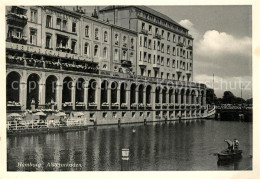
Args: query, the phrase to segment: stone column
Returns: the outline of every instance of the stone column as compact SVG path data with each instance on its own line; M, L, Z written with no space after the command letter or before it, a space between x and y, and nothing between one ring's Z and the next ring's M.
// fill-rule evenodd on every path
M172 99L172 103L175 104L175 90L173 90Z
M20 88L19 93L19 101L21 105L21 109L24 110L26 110L26 107L27 103L26 105L27 93L27 83L24 81L20 81L19 88Z
M21 109L23 110L27 110L26 109L27 102L26 104L27 96L27 71L25 70L23 70L22 75L19 86L20 90L19 88L19 101L21 105Z
M126 89L126 99L127 109L130 109L130 89ZM129 86L129 85L128 84L128 86Z
M135 93L135 102L137 105L137 110L138 108L138 103L139 105L138 99L139 95L138 94L138 88L136 86Z
M55 100L57 103L57 109L60 110L62 109L62 85L61 84L57 84L56 87L56 100Z
M206 94L204 94L202 101L203 99L203 105L206 106Z
M39 84L39 104L40 104L44 105L45 103L45 90L46 92L45 88L46 86L44 85L46 85L44 81L43 83Z
M201 95L198 95L198 104L201 105Z
M112 102L111 97L111 87L108 87L107 90L107 101L109 104L109 109L111 109Z
M181 93L179 91L178 96L178 104L181 104Z
M71 95L72 109L75 110L75 106L76 100L75 98L76 98L75 92L76 94L75 86L75 82L72 82L71 91Z
M120 86L122 85L118 84L117 91L117 103L120 105ZM119 107L120 107L120 106L119 106Z
M101 99L100 101L101 97L101 89L100 85L97 85L95 93L95 102L97 105L97 110L100 110L101 104L100 103Z
M84 99L85 109L89 108L88 107L88 86L84 86Z
M144 87L143 94L143 104L146 105L146 91Z

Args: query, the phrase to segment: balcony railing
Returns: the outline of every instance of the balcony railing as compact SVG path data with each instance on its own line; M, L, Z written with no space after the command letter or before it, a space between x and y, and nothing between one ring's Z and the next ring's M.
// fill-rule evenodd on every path
M177 46L182 47L184 47L184 43L180 42L179 43L178 41Z
M24 35L23 37L11 36L12 37L8 37L6 40L9 42L18 43L22 44L26 44L27 43L27 39Z
M131 67L132 65L131 61L127 60L121 60L121 66L124 67Z
M13 25L18 26L22 26L22 27L26 25L27 23L28 17L26 15L18 14L10 12L9 12L6 17L7 17L7 23Z
M142 29L140 32L140 34L148 35L148 30Z
M162 38L160 34L156 33L154 37L155 38L159 40L161 40L161 38Z
M187 48L187 49L192 50L193 48L190 44Z

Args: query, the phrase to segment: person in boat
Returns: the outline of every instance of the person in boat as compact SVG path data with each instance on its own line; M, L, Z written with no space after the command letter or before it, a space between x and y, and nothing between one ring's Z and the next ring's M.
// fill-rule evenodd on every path
M225 139L224 141L228 144L228 148L227 151L229 152L233 152L233 145L232 141Z
M233 143L233 147L234 151L235 151L239 150L239 146L240 144L238 140L236 139L234 139Z

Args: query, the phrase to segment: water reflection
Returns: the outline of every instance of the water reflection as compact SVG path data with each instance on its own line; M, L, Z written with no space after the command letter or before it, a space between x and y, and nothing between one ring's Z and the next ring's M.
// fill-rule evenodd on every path
M7 141L8 155L8 170L15 171L19 170L34 171L81 170L86 171L101 170L110 170L115 171L120 170L121 154L121 148L130 148L130 170L229 170L238 170L250 168L253 162L248 156L252 154L252 123L230 122L197 120L197 121L159 123L138 124L133 125L109 126L93 128L85 131L45 134L25 136L18 136L8 137ZM230 164L217 164L217 158L208 154L220 151L227 146L223 141L227 138L231 139L238 138L242 148L244 150L242 159L236 163ZM39 167L28 167L18 166L18 162L38 164L42 165ZM81 167L70 167L54 165L54 166L47 164L76 164ZM133 126L136 132L132 132ZM243 130L243 135L240 134Z

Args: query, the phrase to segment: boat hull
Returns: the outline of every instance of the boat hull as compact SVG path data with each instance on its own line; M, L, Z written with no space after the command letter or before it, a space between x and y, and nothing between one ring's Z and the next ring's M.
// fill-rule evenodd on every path
M217 154L218 158L218 160L234 160L238 159L242 157L242 150L239 150L235 152L221 152Z

